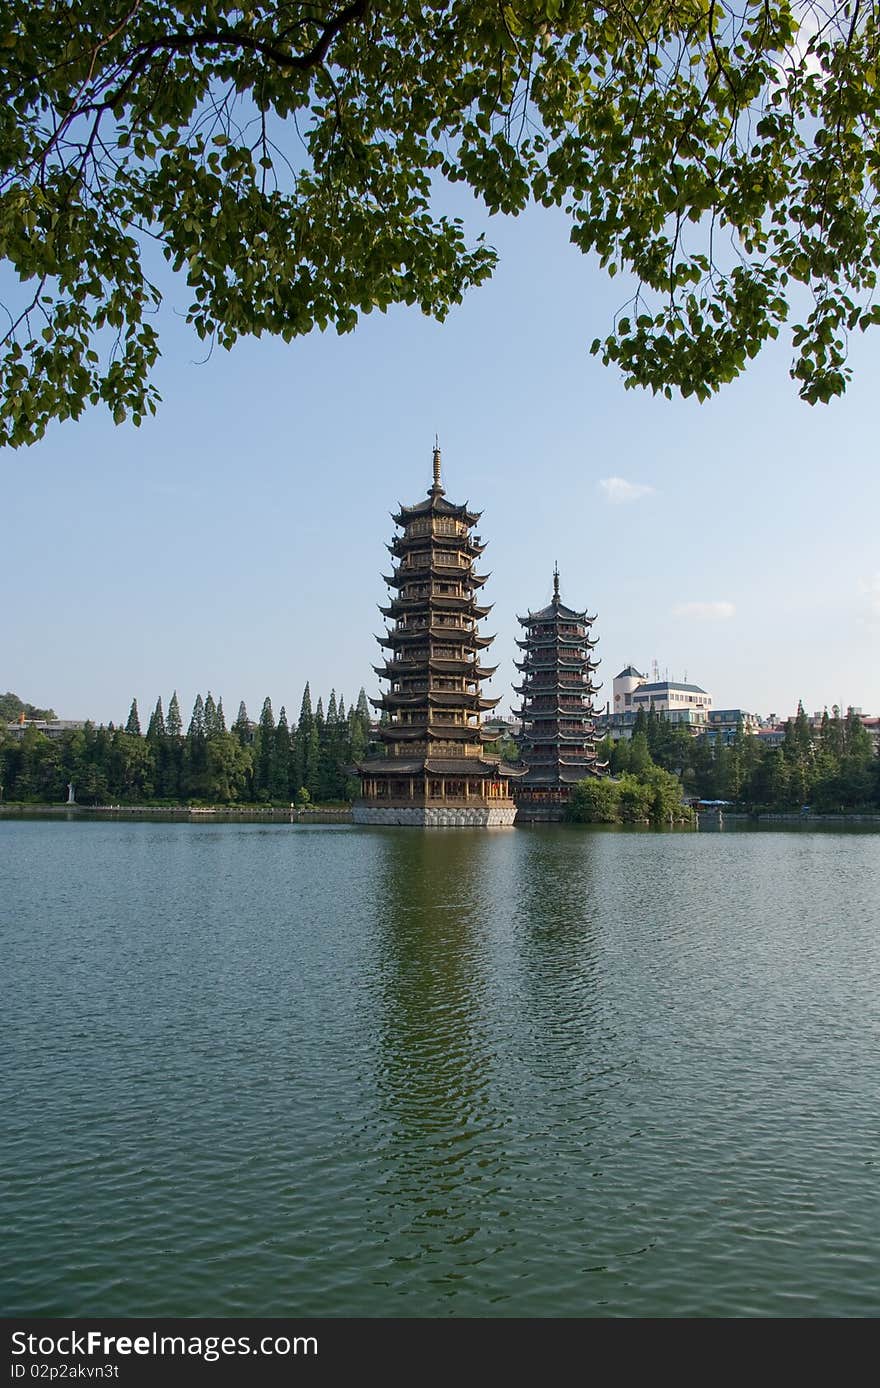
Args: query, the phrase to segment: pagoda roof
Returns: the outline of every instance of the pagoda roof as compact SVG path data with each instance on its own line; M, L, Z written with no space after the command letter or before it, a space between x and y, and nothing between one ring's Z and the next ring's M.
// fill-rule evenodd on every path
M428 662L429 669L434 673L471 674L477 679L484 679L489 677L497 671L498 666L490 667L480 666L477 662L449 659L439 659L431 658ZM462 667L463 663L465 667L463 671Z
M378 700L369 699L375 708L418 708L425 704L453 709L488 710L494 708L501 701L500 697L489 699L482 696L461 691L429 690L383 694Z
M488 777L518 777L525 774L524 769L508 765L500 761L496 762L485 760L481 758L443 759L429 757L425 762L425 770L432 774L470 776L474 774L471 764L475 762L478 769L477 774Z
M521 686L512 686L517 692L521 692L527 697L545 696L561 692L573 695L582 693L596 692L597 686L593 686L589 679L573 677L571 682L563 683L558 679L552 682L542 683L529 681Z
M598 644L598 640L587 635L566 635L556 632L546 636L530 637L525 640L516 639L515 644L522 650L539 650L547 648L572 647L585 647L592 649Z
M436 775L460 776L464 778L487 777L520 777L526 775L526 768L509 766L501 761L480 757L436 758L429 755L418 759L378 758L356 763L357 770L370 774L385 774L389 776L415 775L423 772Z
M564 718L570 719L574 718L583 721L592 721L596 716L596 711L591 705L587 704L578 709L568 709L558 705L545 709L533 709L525 705L513 710L514 714L525 721L558 720Z
M408 507L398 502L398 512L391 515L396 525L404 525L413 519L433 515L451 517L464 521L469 525L475 524L483 513L471 511L468 504L457 505L448 501L445 496L443 488L435 485L429 491L425 500Z
M395 535L385 546L393 556L402 556L411 552L431 549L456 550L465 550L473 557L480 556L486 549L488 545L469 533L450 535L429 533L416 536Z
M417 568L398 569L391 575L382 575L383 580L388 588L401 588L405 583L423 581L429 578L448 581L451 575L459 575L462 581L473 587L484 586L490 575L480 575L455 565L433 565ZM447 596L431 594L432 599Z
M600 776L606 764L591 763L580 766L560 766L555 770L544 772L530 767L518 789L527 791L530 786L568 784L573 784L590 776Z
M497 734L488 732L480 725L454 724L438 721L436 715L432 718L427 714L417 722L403 724L387 723L379 727L378 732L380 739L386 742L410 741L423 739L426 735L440 741L485 742L497 740Z
M554 565L553 578L553 596L550 603L545 607L534 613L529 610L527 617L518 617L519 622L525 626L543 622L571 621L581 623L589 624L595 621L595 616L591 617L584 611L577 611L568 607L562 603L560 596L559 572L558 565Z
M427 658L423 661L414 661L396 662L390 659L382 666L371 666L379 676L385 678L404 678L408 675L414 677L423 676L426 670L435 673L469 677L479 681L488 678L497 671L498 667L482 667L468 657L463 656L458 659L442 659Z
M588 625L596 620L596 615L590 616L587 611L577 611L568 607L559 601L554 600L544 608L534 613L530 610L526 616L518 616L517 620L524 626L540 623L567 621Z
M495 636L482 636L477 634L475 630L437 626L395 630L375 637L380 645L393 647L413 639L430 640L454 640L475 648L485 648L493 642Z
M551 746L557 744L561 747L574 746L588 746L592 741L590 734L594 731L590 728L580 730L576 732L563 732L559 730L544 732L523 732L518 736L517 741L522 747L527 748L531 746Z
M476 603L472 596L460 596L452 594L432 594L418 597L390 597L388 608L378 603L377 605L382 615L409 614L448 612L481 619L492 611L494 604L482 605Z
M593 662L580 658L567 658L565 653L558 653L554 659L549 656L520 662L514 661L515 668L523 673L540 670L581 669L587 669L591 671L597 668L599 662Z

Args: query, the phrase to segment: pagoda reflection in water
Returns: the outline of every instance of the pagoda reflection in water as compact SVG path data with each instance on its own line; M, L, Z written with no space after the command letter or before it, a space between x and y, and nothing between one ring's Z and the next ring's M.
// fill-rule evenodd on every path
M402 531L388 547L396 562L392 574L384 579L393 594L388 605L379 609L392 625L378 640L388 654L375 672L390 682L388 692L372 703L388 717L378 729L386 754L357 764L362 794L352 813L357 823L439 826L496 826L513 824L516 812L509 779L522 773L485 752L485 744L496 735L482 730L481 715L500 701L481 696L481 685L497 668L481 665L481 654L494 638L478 634L478 624L492 608L477 604L476 593L487 580L472 567L486 547L472 531L481 514L447 500L441 478L440 447L434 447L433 483L424 502L401 508L393 518Z

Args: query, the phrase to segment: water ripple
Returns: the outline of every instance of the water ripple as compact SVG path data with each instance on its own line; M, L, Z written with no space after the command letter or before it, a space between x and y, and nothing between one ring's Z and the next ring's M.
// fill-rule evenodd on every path
M878 944L880 837L842 834L658 834L545 829L440 835L335 827L1 822L0 827L0 946L6 963L0 1112L7 1239L1 1275L3 1312L55 1315L704 1316L876 1315Z

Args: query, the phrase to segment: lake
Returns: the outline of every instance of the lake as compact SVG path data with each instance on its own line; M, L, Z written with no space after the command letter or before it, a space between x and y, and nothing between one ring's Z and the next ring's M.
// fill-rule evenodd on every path
M539 826L504 831L428 831L292 825L70 821L0 820L0 886L4 1059L0 1081L0 1143L5 1231L0 1300L3 1314L179 1316L865 1316L878 1314L880 989L880 834L839 831L696 833Z

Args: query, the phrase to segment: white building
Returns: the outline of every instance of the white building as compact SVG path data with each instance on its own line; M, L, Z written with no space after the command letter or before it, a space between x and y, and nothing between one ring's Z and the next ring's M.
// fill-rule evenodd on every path
M668 680L650 682L633 665L629 665L613 679L613 715L620 715L629 712L637 713L641 707L648 713L652 705L656 712L668 715L675 712L690 711L700 714L703 721L707 720L712 704L712 697L700 686Z
M612 688L613 706L604 720L599 720L600 729L616 740L631 737L636 717L641 709L647 715L652 708L669 723L685 726L695 735L709 731L712 696L699 686L668 680L651 682L632 665L628 665L614 678Z

